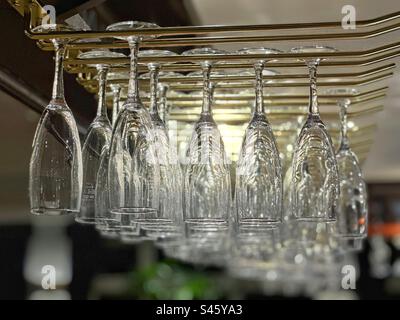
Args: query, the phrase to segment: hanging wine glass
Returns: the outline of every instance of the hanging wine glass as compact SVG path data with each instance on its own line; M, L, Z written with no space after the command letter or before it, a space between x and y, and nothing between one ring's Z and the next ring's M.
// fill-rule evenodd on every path
M29 191L31 213L37 215L59 215L79 212L81 204L82 180L82 161L80 140L75 120L65 100L63 82L63 61L67 39L51 39L55 49L55 75L53 85L52 99L43 112L34 136L32 155L30 160ZM67 26L52 24L48 24L35 27L32 32L42 32L77 31Z
M170 146L168 133L164 123L161 119L159 114L158 89L158 82L160 65L155 62L148 63L149 74L144 74L139 77L143 79L150 78L150 115L154 130L155 141L157 158L160 166L160 182L158 215L152 219L148 219L140 226L147 231L151 231L154 237L156 231L162 234L166 232L170 232L179 229L183 221L182 212L182 175L176 154L176 150L172 150ZM168 56L177 55L173 52L164 50L146 50L139 53L139 57L147 57Z
M265 61L257 61L254 65L256 76L256 103L251 120L245 132L239 157L236 169L236 189L235 193L239 227L244 226L264 226L277 227L280 223L282 219L282 172L277 144L270 125L265 115L263 95L263 81L262 77ZM281 51L265 48L250 48L237 51L240 54L275 54Z
M98 100L97 113L95 118L89 127L82 150L83 170L83 179L82 202L80 212L76 215L75 220L80 223L94 224L99 220L95 216L95 193L97 176L100 164L101 155L104 148L109 145L112 131L111 124L108 118L107 112L106 93L106 86L107 74L110 66L106 64L96 64L98 83L99 83ZM105 50L93 50L79 54L78 58L82 59L105 58L117 58L126 57L122 54Z
M139 219L146 219L156 215L159 204L158 197L160 174L155 150L153 128L149 112L144 107L139 96L137 63L139 42L143 37L135 36L117 37L128 41L131 53L130 57L131 67L127 98L119 114L115 124L111 141L108 175L111 213L132 215ZM126 31L158 27L154 24L134 21L127 21L114 24L107 27L107 31Z
M298 137L294 152L292 163L292 190L290 200L292 204L292 213L296 219L301 220L328 222L336 220L335 209L337 204L339 189L337 164L331 139L324 124L320 118L317 94L317 77L316 79L317 68L321 60L318 56L319 53L336 51L333 48L316 46L293 48L291 52L308 54L316 57L304 59L310 74L310 91L309 112L308 117Z
M109 150L109 144L103 146L100 158L100 163L97 175L95 194L95 207L96 229L100 232L102 236L118 238L121 227L121 217L122 216L110 213L109 191L108 176ZM121 85L117 84L111 84L110 86L112 93L113 108L112 113L112 127L115 127L115 122L119 112ZM122 75L113 73L114 74L109 74L108 78L115 79L120 79Z
M121 216L110 212L108 175L109 151L109 144L103 148L100 159L100 164L96 181L95 198L96 229L98 230L103 237L118 239L120 235L121 227ZM118 83L111 83L110 86L113 106L112 111L112 127L114 128L117 117L120 110L122 91L122 86ZM107 79L112 81L115 80L120 81L129 79L129 73L125 72L111 71L108 74Z
M186 166L184 187L185 207L185 221L188 228L197 231L211 227L213 230L220 225L224 231L228 224L229 218L231 192L230 171L221 135L215 122L212 115L210 89L210 74L212 65L211 61L203 61L201 64L203 72L203 100L202 109L199 120L196 122L187 152L188 158L188 163ZM202 48L184 52L183 55L214 55L224 53L218 50L209 48Z
M352 240L361 239L366 237L368 217L367 200L367 190L366 185L363 179L357 156L351 149L348 137L347 111L350 105L351 101L349 97L358 92L354 89L348 88L337 88L328 90L327 93L331 95L338 95L347 96L347 98L339 99L337 103L340 110L340 124L341 128L340 145L336 155L336 159L338 164L339 174L340 193L337 210L337 232L340 238L344 240Z

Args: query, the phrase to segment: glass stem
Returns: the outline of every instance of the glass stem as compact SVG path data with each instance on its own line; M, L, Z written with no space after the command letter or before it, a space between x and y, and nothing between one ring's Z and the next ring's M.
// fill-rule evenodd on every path
M140 102L138 83L138 65L137 61L139 48L139 44L138 39L134 37L130 37L129 39L128 37L128 42L130 50L130 70L128 88L127 100L137 103Z
M215 83L210 83L210 103L213 104L214 102L214 96L216 85Z
M63 76L63 63L65 51L65 47L63 44L55 42L54 44L55 48L55 73L53 85L52 97L52 101L55 102L65 103L64 91Z
M254 66L256 78L256 90L255 95L256 99L255 103L254 114L261 115L265 114L264 113L264 109L263 90L263 71L265 63L262 61L260 61L256 63L255 62Z
M341 132L341 136L340 149L342 150L349 149L349 143L347 125L347 110L350 103L349 99L339 100L338 104L340 108L340 112Z
M119 107L119 103L121 88L118 84L118 86L114 86L112 87L113 97L113 101L112 120L112 125L114 125L116 121L117 115L118 117Z
M210 79L211 67L211 63L207 61L206 61L202 63L203 79L203 101L201 114L211 114L211 94Z
M312 60L307 62L308 70L309 68L310 88L310 92L309 99L310 97L309 106L309 113L313 115L319 115L318 97L317 94L317 69L319 64L319 60Z
M165 125L167 125L167 116L169 112L169 108L167 102L167 98L168 86L163 84L160 84L158 85L160 92L159 91L160 97L160 108L162 112L162 119Z
M158 97L158 84L159 66L156 64L149 64L150 76L150 112L153 114L158 114L158 105L157 101Z
M108 68L104 66L99 66L98 69L98 77L99 87L98 98L97 117L101 116L106 117L107 117L106 93L106 81L108 70Z

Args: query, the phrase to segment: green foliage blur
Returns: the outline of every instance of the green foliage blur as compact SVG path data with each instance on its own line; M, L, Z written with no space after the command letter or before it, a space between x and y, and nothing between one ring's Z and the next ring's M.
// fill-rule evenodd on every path
M164 260L164 261L153 264L145 268L133 271L129 275L129 295L137 299L155 299L176 300L209 299L221 299L223 295L212 275L205 272L197 271L172 260Z

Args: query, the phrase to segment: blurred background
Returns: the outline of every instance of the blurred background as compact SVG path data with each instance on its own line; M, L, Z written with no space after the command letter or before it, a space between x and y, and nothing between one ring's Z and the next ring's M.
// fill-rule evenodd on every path
M42 109L48 103L53 77L53 61L51 53L41 51L24 34L23 18L5 1L0 3L0 36L5 45L0 48L0 226L0 299L112 299L129 298L166 299L281 298L259 283L231 278L223 270L190 265L167 259L150 243L126 245L117 241L103 239L91 228L76 224L69 218L38 218L29 216L28 189L28 167L33 135ZM400 76L398 71L389 84L391 89L385 102L385 110L380 113L374 142L363 165L363 173L368 184L369 194L370 229L364 250L357 257L360 274L355 291L344 296L351 299L383 298L400 299L400 142L400 127L397 122L400 117ZM131 19L154 22L162 26L221 24L260 24L302 22L341 21L341 7L349 1L287 0L168 0L127 1L105 0L46 1L41 3L55 5L57 18L66 19L79 13L95 29L101 30L110 23ZM96 99L77 84L73 75L65 74L66 99L76 118L82 135L95 115ZM357 19L373 18L400 10L399 0L354 0L351 4L357 8ZM55 265L57 272L57 290L42 290L42 265ZM300 292L287 292L285 298L308 298Z

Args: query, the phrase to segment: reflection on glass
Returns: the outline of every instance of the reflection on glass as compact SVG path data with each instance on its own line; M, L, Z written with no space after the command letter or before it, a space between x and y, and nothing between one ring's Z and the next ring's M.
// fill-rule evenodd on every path
M82 185L82 163L80 139L74 117L65 100L63 81L63 61L67 40L52 39L56 54L55 59L55 75L53 85L52 99L44 111L37 127L33 143L33 148L30 163L29 190L31 213L37 215L60 215L72 213L76 213L80 210ZM65 26L49 24L40 26L31 30L35 32L66 31L72 31Z
M154 146L153 128L149 112L143 105L139 97L137 61L140 38L132 36L122 39L127 40L130 48L130 58L131 64L127 98L117 118L113 132L111 143L108 175L109 181L111 211L116 214L123 214L134 215L139 219L151 219L156 215L159 204L158 198L159 182L159 166L156 160L156 152ZM106 30L112 31L135 30L141 28L157 27L153 24L131 21L111 24Z
M277 144L270 125L265 115L263 96L263 82L262 77L265 61L257 61L254 66L256 77L256 103L250 123L246 129L236 170L236 200L239 228L243 225L251 225L255 226L268 225L275 228L282 220L282 172ZM273 54L279 52L271 49L261 48L255 48L253 49L244 49L238 52L246 54L255 53Z
M185 220L189 227L198 230L210 227L214 229L217 226L226 227L229 219L231 190L230 173L229 167L221 135L215 122L212 115L211 104L210 83L211 61L202 61L203 79L203 101L202 108L199 120L195 123L194 130L187 151L188 163L186 167L184 188L185 194ZM222 52L209 48L195 49L184 53L185 55L200 54L217 54Z
M96 67L98 72L97 76L99 85L97 115L89 127L82 150L83 172L83 179L82 202L80 212L76 215L75 220L80 223L86 223L93 224L96 222L95 215L95 193L97 176L100 164L101 156L103 149L109 145L111 138L112 127L107 114L106 91L106 82L109 66L104 64L98 64ZM103 58L114 58L123 57L125 55L105 50L93 50L80 54L78 57L82 59Z
M332 221L336 219L336 209L339 191L338 172L336 160L331 139L328 133L325 125L320 118L317 94L317 68L321 60L322 59L316 58L305 59L310 75L310 91L309 112L308 117L298 137L294 152L292 163L292 194L290 198L291 202L292 213L297 219L313 221ZM321 52L329 52L335 49L324 47L314 46L316 47L304 47L291 49L295 53L303 53L317 55Z

